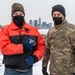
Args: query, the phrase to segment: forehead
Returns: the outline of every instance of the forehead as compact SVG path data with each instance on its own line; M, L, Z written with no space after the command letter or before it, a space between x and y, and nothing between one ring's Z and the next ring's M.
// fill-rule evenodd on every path
M18 13L22 13L23 15L23 12L19 11L17 11L13 14Z
M62 16L62 13L58 11L54 11L53 14L61 14Z
M19 15L24 16L24 13L20 11L17 11L12 15L15 16Z

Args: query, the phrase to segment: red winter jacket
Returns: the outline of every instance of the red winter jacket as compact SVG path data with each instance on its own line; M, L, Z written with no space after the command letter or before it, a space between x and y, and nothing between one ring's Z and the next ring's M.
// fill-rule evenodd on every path
M29 25L25 22L23 27L22 28L21 30L17 25L15 25L13 21L8 25L3 27L0 32L0 44L1 52L4 56L3 63L6 65L10 65L14 66L12 65L16 66L20 65L19 68L20 66L23 70L24 69L30 68L25 64L24 64L24 59L26 57L31 55L35 55L38 59L39 60L43 57L45 50L45 45L44 41L42 37L39 33L37 29L37 28L34 27ZM28 37L33 38L31 39L35 40L36 44L33 49L34 50L27 52L23 52L26 51L23 47L23 45ZM22 68L24 66L27 68ZM21 63L18 62L22 61L21 62Z

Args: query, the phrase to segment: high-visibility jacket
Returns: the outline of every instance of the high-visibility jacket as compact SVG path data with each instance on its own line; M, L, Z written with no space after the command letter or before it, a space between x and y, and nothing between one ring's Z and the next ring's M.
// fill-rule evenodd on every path
M16 24L15 26L15 24L12 20L10 24L3 27L2 28L0 32L0 45L1 53L4 55L3 62L7 67L20 69L24 70L29 68L33 66L27 66L29 65L25 64L24 59L25 58L31 55L35 55L38 59L39 60L43 57L45 50L45 45L44 41L42 37L38 31L37 28L34 27L29 25L25 22L23 27L22 28L21 30ZM34 49L30 51L26 51L24 47L23 48L24 43L25 45L26 39L29 37L34 40L36 44L33 48Z

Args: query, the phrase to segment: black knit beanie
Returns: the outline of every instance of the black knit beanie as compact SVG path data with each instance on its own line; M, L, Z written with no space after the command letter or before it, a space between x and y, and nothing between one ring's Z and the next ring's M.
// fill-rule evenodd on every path
M11 17L16 11L20 11L24 13L25 16L24 8L22 4L18 3L14 3L11 8Z
M52 16L54 11L58 11L61 12L66 18L65 9L62 5L59 4L52 7Z

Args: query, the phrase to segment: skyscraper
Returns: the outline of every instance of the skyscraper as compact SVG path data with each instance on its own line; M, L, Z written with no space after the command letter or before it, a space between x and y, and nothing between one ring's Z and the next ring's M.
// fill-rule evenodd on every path
M37 20L34 20L34 26L37 27L38 25L38 24Z
M31 20L29 20L29 24L32 25L33 25L33 21Z
M38 22L39 20L38 25L41 26L41 18L40 19L39 17Z

